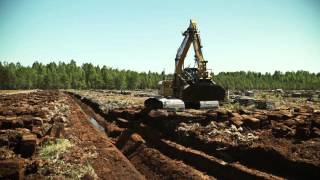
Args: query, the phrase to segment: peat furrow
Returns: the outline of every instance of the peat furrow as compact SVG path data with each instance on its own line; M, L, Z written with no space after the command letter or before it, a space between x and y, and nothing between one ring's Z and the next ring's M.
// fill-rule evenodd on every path
M180 160L189 165L201 171L206 173L219 179L235 179L239 178L248 179L282 179L282 178L263 172L253 169L249 168L238 163L229 163L217 158L213 156L208 155L200 151L185 147L169 140L161 139L161 133L154 129L147 126L136 124L128 124L127 127L130 126L129 129L135 133L139 134L146 142L150 146L159 151L163 154L173 159ZM123 119L121 119L123 123Z
M148 146L152 147L156 150L169 157L172 159L177 159L182 161L191 166L212 176L224 179L242 178L251 179L275 179L279 178L279 177L253 169L248 168L245 166L238 163L228 163L224 161L196 150L190 150L181 145L176 144L177 147L171 145L173 144L167 143L171 141L161 139L156 130L147 126L140 125L137 120L132 121L132 117L136 117L131 115L131 122L122 118L115 118L118 116L124 117L128 117L128 113L120 113L120 115L112 112L106 113L100 109L98 104L86 98L79 96L74 97L79 98L83 101L82 102L92 107L96 112L105 117L108 117L109 122L116 122L120 128L127 128L136 133L142 136L147 142ZM127 157L134 153L138 148L134 146L128 150L123 152ZM121 140L116 143L117 147L121 149L121 143L127 144L127 141ZM136 115L138 119L142 115Z
M118 138L116 145L131 162L141 173L145 175L147 179L216 179L213 177L205 174L197 170L193 167L185 164L185 163L171 159L158 150L151 146L138 134L130 130L124 130Z
M214 177L206 175L206 173L199 171L193 167L185 164L182 162L171 159L156 149L149 147L141 137L137 134L128 133L128 129L123 132L118 134L121 136L116 138L117 139L115 143L116 147L124 154L135 168L148 179L215 179ZM107 129L111 123L105 120L102 116L106 115L101 111L97 109L94 103L89 103L88 99L79 96L75 96L71 93L67 93L76 99L75 100L80 106L86 114L93 118L95 118L100 125L105 127L107 132L107 133L112 131ZM90 105L93 104L93 107Z
M215 141L205 142L196 136L184 136L182 137L174 131L177 124L184 121L190 121L189 119L185 119L181 118L182 120L176 117L161 117L152 118L145 114L138 115L143 119L141 121L161 132L165 138L180 144L187 147L191 147L198 150L202 151L207 154L212 155L225 161L230 162L239 162L247 167L252 168L279 176L291 179L302 179L306 178L313 179L317 179L320 175L320 168L310 163L305 162L301 161L295 161L288 158L284 156L275 150L270 148L255 147L251 147L233 146L220 141ZM122 115L121 113L117 113L118 117ZM204 117L202 120L207 121Z

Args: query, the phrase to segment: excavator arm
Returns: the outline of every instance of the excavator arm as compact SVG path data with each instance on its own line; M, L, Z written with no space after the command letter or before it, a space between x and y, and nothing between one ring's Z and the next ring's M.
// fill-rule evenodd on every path
M178 50L176 55L175 62L176 63L175 72L177 74L181 74L183 70L184 61L186 57L188 51L191 45L192 41L192 36L190 36L190 32L189 34L187 29L183 34L185 36L183 41ZM187 28L189 29L191 27Z
M181 75L183 71L183 67L186 56L191 44L193 44L195 54L196 64L197 62L200 78L206 78L204 79L210 78L207 76L209 76L207 72L206 65L207 61L204 60L201 48L202 48L200 37L199 33L197 29L197 24L194 20L190 20L190 24L188 28L183 34L185 36L183 41L178 50L176 55L175 62L176 66L175 67L175 74L180 75Z

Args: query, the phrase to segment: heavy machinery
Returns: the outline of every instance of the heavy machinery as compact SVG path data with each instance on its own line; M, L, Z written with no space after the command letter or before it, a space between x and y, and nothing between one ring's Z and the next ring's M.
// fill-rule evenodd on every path
M207 66L208 61L204 59L201 48L202 48L200 37L197 27L197 23L193 20L190 20L190 24L186 31L183 34L184 38L177 52L175 60L175 70L172 79L159 82L159 93L162 97L149 98L144 103L146 108L153 109L165 109L178 111L187 108L211 108L216 107L219 101L224 99L225 95L225 90L213 81L208 71ZM194 49L196 66L191 68L184 68L184 63L186 56L191 44L193 45Z

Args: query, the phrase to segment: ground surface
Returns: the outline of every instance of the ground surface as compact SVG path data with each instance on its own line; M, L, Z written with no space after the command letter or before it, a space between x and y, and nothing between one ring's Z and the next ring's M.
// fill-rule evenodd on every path
M76 179L84 177L108 179L143 179L143 177L126 158L111 142L104 134L92 126L89 121L90 117L86 115L71 97L56 91L37 91L39 92L23 93L12 95L1 95L0 116L1 129L0 134L0 142L1 148L0 177L12 179L24 177L28 179L59 178L67 178ZM66 138L69 145L64 149L64 144L58 142ZM52 149L58 146L57 153ZM4 168L11 166L18 168ZM54 144L50 147L48 144Z
M1 153L0 166L0 177L12 178L23 177L31 179L53 178L90 179L241 179L315 179L320 177L320 103L303 98L296 98L266 95L260 96L277 102L277 106L271 109L260 109L250 106L242 106L238 104L225 104L215 110L187 110L183 112L169 112L162 110L147 110L143 108L143 101L153 94L139 91L130 92L112 91L46 91L6 92L0 95L0 149Z

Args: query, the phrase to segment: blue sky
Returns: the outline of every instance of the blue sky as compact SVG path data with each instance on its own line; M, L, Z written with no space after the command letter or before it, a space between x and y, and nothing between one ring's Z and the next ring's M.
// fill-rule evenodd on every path
M62 61L69 62L72 58L79 64L90 62L96 65L106 65L113 68L160 72L164 69L168 72L173 72L175 54L183 38L181 32L187 28L190 17L197 20L202 40L204 57L209 61L208 65L214 72L246 70L264 72L302 70L320 72L320 1L316 0L207 0L200 1L190 0L178 0L174 1L166 0L105 1L55 0L0 0L0 61L15 62L20 62L25 65L30 65L36 60L45 63L53 61ZM186 65L194 65L192 49L187 56Z

